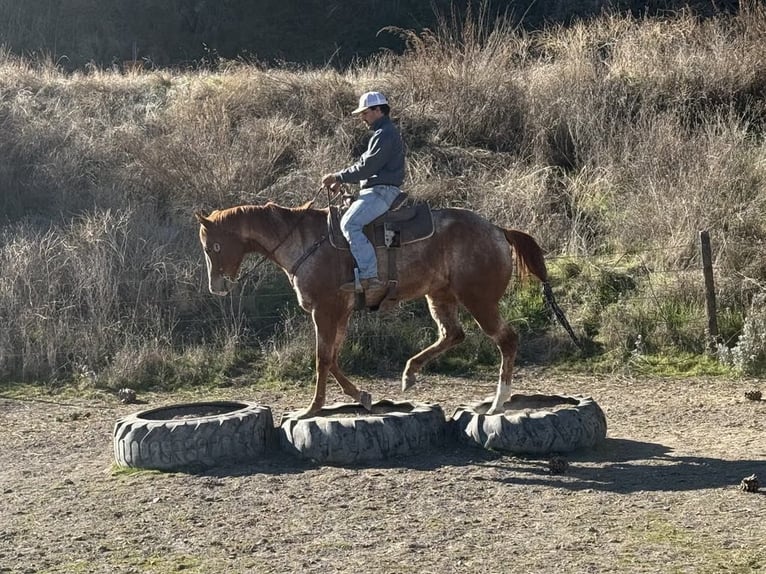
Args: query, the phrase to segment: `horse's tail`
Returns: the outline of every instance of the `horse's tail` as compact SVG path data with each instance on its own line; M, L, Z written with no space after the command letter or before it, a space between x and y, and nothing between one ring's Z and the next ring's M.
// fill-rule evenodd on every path
M539 245L533 237L521 231L502 228L507 241L513 247L517 257L517 263L522 277L531 274L542 282L544 297L560 323L565 329L577 347L582 348L581 344L570 325L565 315L556 302L548 279L547 270L543 252Z
M510 229L502 229L508 242L514 248L517 258L517 264L522 277L532 274L544 284L548 282L547 270L542 249L533 237L521 231Z

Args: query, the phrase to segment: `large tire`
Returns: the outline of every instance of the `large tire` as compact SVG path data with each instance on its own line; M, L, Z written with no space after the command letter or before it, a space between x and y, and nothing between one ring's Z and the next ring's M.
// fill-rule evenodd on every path
M367 463L393 457L414 454L443 444L446 436L446 420L440 405L382 400L372 404L369 413L359 404L338 404L324 408L316 416L305 419L297 419L289 414L284 415L279 431L281 448L286 452L321 463L342 464L352 464Z
M275 431L271 410L267 407L246 401L238 402L219 401L172 405L129 415L117 421L114 428L113 443L116 462L120 466L163 470L167 471L206 468L226 463L241 463L255 460L262 453L275 446Z
M522 454L566 453L581 448L594 447L606 437L607 425L604 413L592 398L578 396L523 395L515 394L504 406L506 410L503 414L485 415L491 405L491 399L474 405L458 407L452 417L453 425L460 441L493 450Z

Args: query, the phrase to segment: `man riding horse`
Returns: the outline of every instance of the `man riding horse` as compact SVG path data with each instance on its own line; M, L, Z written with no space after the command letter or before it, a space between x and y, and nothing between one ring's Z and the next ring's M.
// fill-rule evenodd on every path
M400 194L400 187L404 181L405 169L404 147L400 133L389 117L390 109L387 99L382 93L373 91L361 95L358 106L351 114L359 116L373 131L367 149L356 163L338 172L325 175L322 180L323 186L334 189L341 183L359 183L361 188L359 196L341 218L341 229L357 265L359 279L365 294L365 300L368 307L377 306L386 294L388 286L378 279L377 257L374 248L363 232L364 226L386 213ZM341 291L355 292L357 282L351 281L340 286Z
M522 277L528 274L542 281L544 296L576 345L578 340L556 303L548 279L543 250L532 236L524 232L499 226L470 210L455 208L432 210L433 234L421 241L411 242L397 252L397 301L426 297L430 313L437 326L437 340L407 360L402 376L402 392L414 386L423 367L465 339L459 311L464 308L495 343L501 355L499 375L489 415L502 413L511 395L513 370L520 337L498 309L517 266ZM310 417L320 412L325 403L327 377L332 376L347 395L369 410L372 396L352 383L340 367L339 358L356 298L345 290L355 291L355 282L347 283L352 258L328 242L328 209L312 209L311 203L290 209L270 202L263 205L242 205L195 216L200 224L199 236L207 267L210 293L221 295L229 293L228 280L237 280L244 256L256 252L285 270L302 308L311 315L316 333L314 398L296 417ZM377 91L363 94L355 111L374 131L367 150L357 163L337 173L325 175L321 183L330 188L346 182L361 182L361 196L342 217L342 226L358 268L368 307L376 306L386 295L387 287L378 277L375 251L362 232L363 226L387 211L400 192L404 176L403 142L389 118L387 99Z

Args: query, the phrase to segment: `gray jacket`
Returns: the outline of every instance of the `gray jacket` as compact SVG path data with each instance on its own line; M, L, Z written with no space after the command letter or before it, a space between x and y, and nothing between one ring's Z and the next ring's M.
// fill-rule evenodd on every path
M343 183L359 183L362 189L372 187L376 185L388 185L400 187L404 181L405 173L405 162L403 142L399 132L389 117L384 115L371 126L373 133L369 141L367 149L356 163L335 174L336 178Z

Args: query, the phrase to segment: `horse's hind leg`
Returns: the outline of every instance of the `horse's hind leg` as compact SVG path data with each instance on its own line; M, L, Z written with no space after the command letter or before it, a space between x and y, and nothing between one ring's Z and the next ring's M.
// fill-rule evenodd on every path
M515 330L501 318L498 309L497 303L485 301L477 298L472 300L466 300L462 302L486 334L495 342L501 353L501 365L496 392L488 414L495 414L503 412L503 404L510 399L513 368L518 347L519 337Z
M405 391L412 387L416 382L417 375L426 364L449 349L464 341L465 335L459 320L458 312L459 308L458 301L451 292L446 291L432 294L426 297L431 315L438 327L438 337L437 341L408 360L402 376L402 390Z

